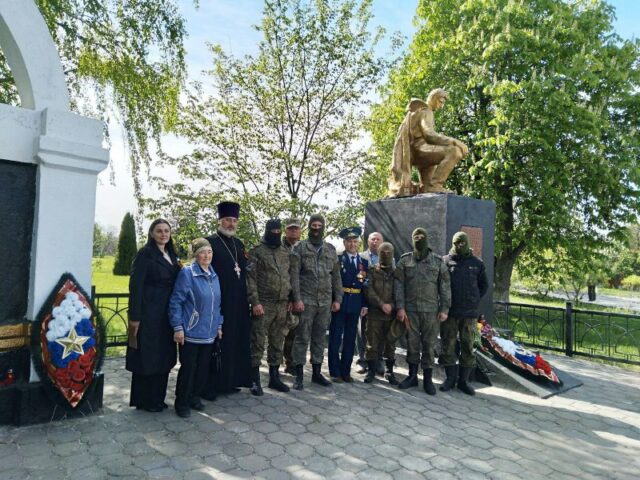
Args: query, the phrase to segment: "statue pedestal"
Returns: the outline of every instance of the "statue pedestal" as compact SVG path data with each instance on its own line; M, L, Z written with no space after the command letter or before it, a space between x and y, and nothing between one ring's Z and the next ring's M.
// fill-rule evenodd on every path
M412 231L419 226L427 229L430 247L436 254L445 255L450 251L453 234L458 231L465 231L469 236L473 253L484 261L489 282L489 289L481 303L480 310L489 321L492 317L493 295L495 219L496 210L494 201L481 200L450 194L422 194L417 196L386 199L367 203L365 211L365 239L371 232L379 231L385 239L394 245L397 260L404 253L412 250L411 237Z

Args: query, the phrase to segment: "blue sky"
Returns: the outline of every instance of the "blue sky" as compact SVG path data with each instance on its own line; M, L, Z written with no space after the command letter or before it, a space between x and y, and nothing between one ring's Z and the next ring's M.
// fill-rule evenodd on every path
M263 0L199 0L199 8L195 8L193 0L180 0L181 11L186 19L189 36L186 42L188 68L191 79L200 79L202 70L210 68L211 62L206 43L220 44L226 52L238 55L255 52L260 35L252 26L260 22ZM109 181L110 171L106 171L101 174L97 192L96 221L103 225L116 227L120 225L122 218L127 211L135 211L135 205L131 175L128 169L126 151L118 132L114 132L111 154L113 171L116 184L112 186ZM386 29L388 34L399 31L407 38L405 44L409 42L415 30L412 22L418 0L374 0L374 16L373 25L381 25ZM615 31L624 38L640 38L640 0L608 0L616 9ZM184 149L185 143L181 140L169 137L167 143L170 148ZM388 43L382 45L381 53L385 53Z

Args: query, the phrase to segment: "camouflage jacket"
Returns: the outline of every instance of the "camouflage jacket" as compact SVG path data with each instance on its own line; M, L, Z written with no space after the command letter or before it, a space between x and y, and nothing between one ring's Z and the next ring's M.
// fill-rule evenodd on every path
M298 258L299 266L300 295L305 304L316 306L327 306L333 301L342 303L342 284L339 265L335 247L324 241L320 249L307 240L302 240L293 248Z
M412 252L403 254L398 263L396 270L395 289L396 307L416 312L448 312L451 302L450 276L447 267L439 255L429 251L425 258L416 261Z
M249 260L247 264L247 290L248 300L251 305L255 305L272 302L291 301L296 301L300 300L298 273L296 269L297 263L295 256L290 250L283 246L274 248L261 243L251 249L249 253Z
M394 289L394 268L382 269L377 265L369 269L368 282L364 287L364 292L369 310L367 315L368 319L377 320L391 320L393 312L389 315L385 315L382 310L382 304L391 304L395 310Z

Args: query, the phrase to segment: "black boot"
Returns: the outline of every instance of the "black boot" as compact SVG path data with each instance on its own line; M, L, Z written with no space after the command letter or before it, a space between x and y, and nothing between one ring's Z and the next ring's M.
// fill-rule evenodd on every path
M458 380L457 386L459 390L460 390L466 394L471 396L475 395L475 391L473 387L468 383L470 374L473 368L474 367L460 367L460 374Z
M297 375L296 374L295 370L295 366L292 364L287 363L285 366L284 372L293 376Z
M312 364L312 382L316 383L323 386L329 386L332 384L322 375L321 370L321 364Z
M385 362L386 364L386 368L387 372L385 376L386 380L392 385L398 385L399 383L394 373L394 366L395 362L391 359L387 359Z
M296 365L295 368L295 378L293 386L294 389L299 390L303 390L303 378L304 366L302 365Z
M261 396L264 394L263 390L261 386L260 375L259 367L252 367L251 375L252 381L252 385L250 389L251 394L255 396Z
M406 389L417 386L418 384L417 371L418 373L418 365L410 363L409 366L409 375L399 384L398 389Z
M376 361L374 360L372 361L368 361L367 363L368 365L367 374L364 380L365 383L372 383L375 377Z
M455 388L458 370L457 365L451 365L449 366L445 366L446 378L442 385L441 385L439 389L444 392L448 391Z
M376 375L383 377L385 373L385 367L384 363L382 359L378 359L375 364L376 366Z
M426 393L431 396L436 395L436 389L432 381L432 374L433 368L429 368L427 369L423 369L423 388Z
M289 387L282 382L279 375L279 364L274 366L269 366L269 373L270 379L268 385L268 387L281 392L285 392L285 393L290 391Z

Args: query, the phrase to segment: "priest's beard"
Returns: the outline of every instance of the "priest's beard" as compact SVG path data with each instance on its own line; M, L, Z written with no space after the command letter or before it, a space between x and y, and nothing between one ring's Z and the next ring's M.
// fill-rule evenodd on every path
M219 233L226 237L230 238L235 236L236 234L236 230L226 229L223 228L219 226L218 229L218 233Z

